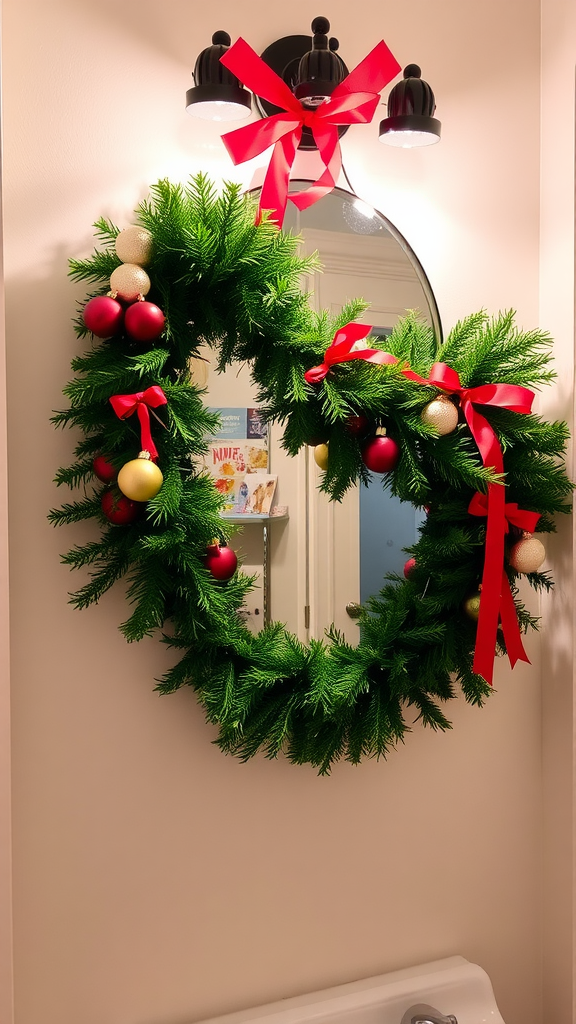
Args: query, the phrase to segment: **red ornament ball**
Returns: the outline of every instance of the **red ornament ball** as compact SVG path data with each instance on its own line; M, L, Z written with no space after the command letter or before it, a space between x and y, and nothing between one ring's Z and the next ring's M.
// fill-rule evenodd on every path
M363 447L362 452L362 459L367 468L372 471L378 473L387 473L393 470L397 464L400 456L400 449L397 443L390 437L377 435L369 440Z
M93 472L103 483L111 483L116 479L118 472L105 455L97 455L93 461Z
M157 339L162 332L165 322L165 317L161 309L153 303L145 301L137 301L127 308L124 322L127 333L134 339L141 342L147 342Z
M137 517L142 507L142 505L129 499L116 490L108 490L103 495L101 501L102 510L107 519L112 523L116 525L126 525L134 521Z
M345 423L347 431L353 436L358 437L368 433L369 421L365 415L361 414L359 415L351 415L346 419Z
M223 581L229 580L233 576L237 566L237 558L235 552L229 547L216 544L212 544L208 546L207 553L204 560L206 567L215 579Z
M412 557L407 560L404 566L403 573L405 578L407 579L411 576L412 571L416 565L416 558Z
M92 334L103 339L109 338L120 331L122 326L124 313L123 308L118 301L108 296L96 296L88 301L83 311L82 316L85 325Z

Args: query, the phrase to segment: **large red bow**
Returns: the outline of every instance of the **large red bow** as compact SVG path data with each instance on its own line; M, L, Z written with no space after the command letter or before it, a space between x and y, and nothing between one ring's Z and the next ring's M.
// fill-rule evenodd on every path
M151 436L149 407L154 408L167 404L167 399L161 387L154 385L142 392L126 395L119 395L113 396L109 400L117 416L123 420L137 411L141 428L141 450L149 452L152 459L157 459L158 453Z
M519 660L529 661L523 649L514 603L509 586L504 588L504 538L507 530L504 482L493 482L488 484L486 546L479 615L473 669L491 685L499 616L507 623L507 648L512 666ZM408 379L459 396L461 406L473 437L481 454L483 465L492 469L501 476L504 472L503 457L499 441L492 427L475 406L491 406L525 414L530 412L534 395L529 389L517 385L501 384L489 384L471 388L463 388L457 372L446 364L440 362L433 364L428 378L424 378L405 366L400 372ZM353 358L365 359L371 362L394 364L399 362L393 355L377 350L365 350L354 353L350 351L354 342L347 346L336 344L338 333L325 354L324 363L306 372L305 377L311 383L322 381L332 365ZM371 327L349 324L341 332L356 340L367 335ZM358 331L365 332L354 335L354 326Z
M518 659L530 662L523 648L516 613L511 615L510 605L513 601L509 588L503 588L504 540L506 529L505 502L505 487L503 482L488 483L488 515L482 589L473 670L491 684L492 680L496 640L499 617L507 616L509 640L507 646L512 668ZM446 392L458 395L467 423L480 452L484 466L492 469L498 474L504 474L503 454L496 434L487 420L477 409L477 405L497 407L524 414L530 413L535 393L519 385L502 384L487 384L472 388L462 388L458 373L446 364L439 362L432 365L429 377L425 379L409 370L402 371L406 377L426 385L432 385Z
M263 210L272 210L272 219L281 227L287 202L289 177L304 126L311 129L325 170L309 190L289 196L300 210L307 208L335 187L341 167L341 155L337 126L371 122L380 98L380 92L402 69L383 40L368 55L336 88L329 99L315 109L306 109L282 80L241 37L220 57L221 63L257 94L285 111L235 130L222 137L234 165L256 157L274 144L274 151L263 183L258 210L258 222Z
M378 364L394 364L399 361L391 354L380 350L367 348L358 350L353 350L354 345L368 336L373 326L350 322L336 332L331 344L324 354L324 360L321 364L306 371L304 375L307 382L312 384L321 382L327 375L332 366L340 363L359 359Z

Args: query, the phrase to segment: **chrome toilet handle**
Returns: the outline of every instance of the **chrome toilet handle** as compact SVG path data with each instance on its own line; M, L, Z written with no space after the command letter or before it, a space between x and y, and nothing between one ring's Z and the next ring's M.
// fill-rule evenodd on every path
M433 1007L427 1004L416 1004L407 1009L402 1018L401 1024L458 1024L457 1018L453 1015L445 1015L441 1013Z

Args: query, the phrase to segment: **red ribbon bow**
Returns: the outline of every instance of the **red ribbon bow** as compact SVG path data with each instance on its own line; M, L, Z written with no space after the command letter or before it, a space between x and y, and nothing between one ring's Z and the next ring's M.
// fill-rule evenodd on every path
M113 396L109 400L117 416L121 419L125 419L137 411L141 428L141 450L149 452L152 459L157 459L158 453L151 436L149 407L154 408L167 404L167 399L161 387L154 385L142 392L128 395L119 395Z
M501 621L507 652L512 668L518 660L529 661L524 650L519 630L515 606L510 587L509 580L504 568L502 568L499 604L499 616ZM503 532L509 532L509 523L523 530L533 532L540 517L539 513L520 509L516 503L505 503L504 508L505 523ZM489 516L489 499L487 495L476 491L471 501L468 509L469 513L478 516ZM490 556L487 541L486 546L484 577L486 575L486 565ZM498 565L495 561L491 570L495 576L498 569ZM482 595L479 606L482 607Z
M333 365L340 363L359 359L378 364L394 364L399 361L391 354L380 350L367 348L356 351L352 351L354 344L367 337L372 329L371 325L364 325L354 322L350 322L336 332L332 342L325 353L323 363L306 371L304 375L307 382L312 384L321 382L327 375Z
M506 518L505 487L500 481L488 484L486 546L478 624L473 669L491 685L499 617L505 622L508 636L507 648L512 668L518 660L530 661L523 649L514 603L509 587L503 587L504 539L507 528ZM524 414L530 413L535 393L519 385L501 384L487 384L472 388L463 388L457 372L442 362L433 364L428 379L423 378L409 370L402 371L406 377L426 385L432 385L446 392L458 395L467 423L480 452L484 466L494 469L497 474L504 474L503 455L499 441L491 425L477 409L476 405L497 407Z
M491 685L499 617L505 627L506 645L512 667L519 660L529 661L523 647L513 599L504 570L504 538L508 528L505 509L513 509L505 504L505 487L503 483L495 482L488 485L486 547L479 615L473 669ZM492 427L475 406L486 405L525 414L530 413L534 394L530 389L515 385L503 384L487 384L472 388L463 388L457 372L446 364L439 362L432 365L429 378L424 378L406 367L400 371L408 379L458 396L468 425L480 452L484 466L494 469L497 474L504 474L503 456L499 441ZM351 348L355 341L366 336L372 328L365 325L349 324L336 334L333 342L327 350L322 364L306 372L305 377L310 383L321 382L334 364L357 358L380 364L394 364L399 362L391 353L368 349L352 353ZM522 517L538 515L521 511ZM340 334L344 335L343 341L338 341Z
M222 137L231 158L235 165L254 158L273 145L274 149L262 188L257 218L260 222L262 210L272 210L272 219L281 227L288 197L302 211L335 188L341 166L338 126L371 122L380 98L380 92L402 69L383 40L368 55L336 88L329 99L315 109L306 109L282 79L268 66L241 37L220 58L221 63L259 96L286 110L228 133ZM304 126L310 127L325 169L310 189L288 196L288 181Z
M540 517L540 513L520 509L516 503L505 503L505 532L509 532L509 525L513 525L524 531L533 533ZM468 512L473 515L480 516L488 516L488 498L486 494L480 492L476 492L470 502Z

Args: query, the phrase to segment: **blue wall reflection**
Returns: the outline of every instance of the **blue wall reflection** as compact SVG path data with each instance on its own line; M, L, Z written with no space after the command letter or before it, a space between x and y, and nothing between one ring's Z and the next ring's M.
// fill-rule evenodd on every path
M418 528L425 518L425 513L400 500L384 489L381 477L373 477L369 485L360 487L360 600L363 604L369 597L375 595L382 589L385 574L389 572L401 573L408 556L402 549L414 544L418 538Z

